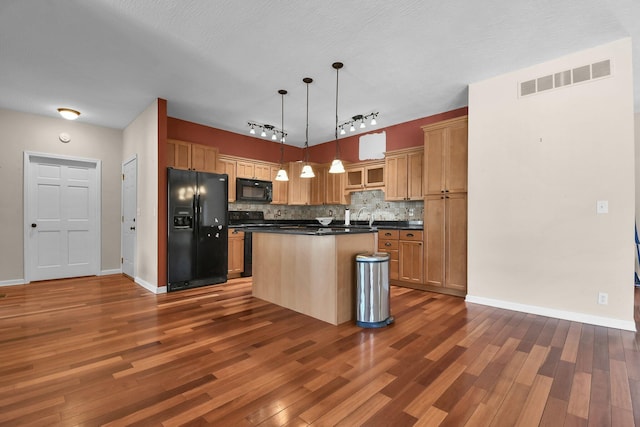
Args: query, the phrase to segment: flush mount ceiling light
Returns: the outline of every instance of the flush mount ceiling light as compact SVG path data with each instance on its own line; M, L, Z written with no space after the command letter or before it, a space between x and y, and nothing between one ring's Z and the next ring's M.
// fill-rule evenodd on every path
M311 178L316 177L311 166L308 162L308 154L309 146L308 148L309 132L309 85L314 79L307 77L302 79L306 86L306 132L304 148L304 165L301 172L300 178Z
M336 103L335 126L335 132L336 154L334 160L333 160L328 173L344 173L345 171L344 167L340 158L340 151L338 137L338 100L339 88L338 84L339 80L339 69L343 68L343 63L339 62L332 63L332 66L336 71Z
M282 130L281 134L280 147L280 168L277 173L275 179L277 181L289 181L287 172L284 168L284 150L285 134L284 130ZM287 90L282 89L277 92L281 95L281 128L284 129L284 97L287 93ZM275 137L276 132L272 133Z
M68 120L74 120L78 118L81 113L79 111L68 108L58 108L57 110L62 117Z

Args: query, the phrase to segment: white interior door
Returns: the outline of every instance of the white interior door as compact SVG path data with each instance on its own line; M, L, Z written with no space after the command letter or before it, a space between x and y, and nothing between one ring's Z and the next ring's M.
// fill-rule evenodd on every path
M95 275L99 273L100 235L99 230L99 161L50 156L45 154L25 153L25 281L40 280Z
M135 278L135 267L136 235L137 223L136 225L137 207L137 159L134 158L123 164L122 205L123 212L122 217L122 247L121 251L122 255L122 272L131 278Z

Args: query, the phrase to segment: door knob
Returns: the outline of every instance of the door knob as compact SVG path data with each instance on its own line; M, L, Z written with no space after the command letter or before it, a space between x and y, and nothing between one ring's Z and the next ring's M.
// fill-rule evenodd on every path
M31 226L32 228L36 228L37 226L37 224L36 223L32 223Z
M130 227L130 230L135 230L135 227Z

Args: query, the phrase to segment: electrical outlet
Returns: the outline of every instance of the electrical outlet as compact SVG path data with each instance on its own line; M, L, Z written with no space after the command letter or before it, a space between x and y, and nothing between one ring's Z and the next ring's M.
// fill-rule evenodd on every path
M598 295L598 304L603 305L607 305L608 303L608 294L603 292L599 292Z
M409 210L409 216L414 216L414 210L415 209L411 208Z

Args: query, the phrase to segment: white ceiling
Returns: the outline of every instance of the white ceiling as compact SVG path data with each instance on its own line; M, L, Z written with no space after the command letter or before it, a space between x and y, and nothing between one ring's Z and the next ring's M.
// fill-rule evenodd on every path
M58 106L80 109L82 122L123 129L157 97L167 99L169 116L244 134L249 120L281 126L281 99L277 91L286 88L284 126L289 135L287 145L304 145L306 90L302 78L310 77L309 145L333 140L335 121L335 60L345 63L340 73L339 120L344 121L355 115L379 111L379 128L466 106L468 84L621 38L633 37L634 79L640 83L640 0L562 0L558 1L506 0L403 0L245 1L231 0L1 0L0 5L0 108L54 116ZM640 111L640 84L635 84L635 111Z

